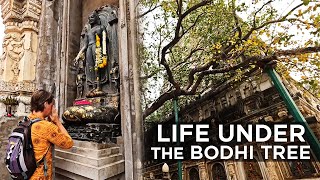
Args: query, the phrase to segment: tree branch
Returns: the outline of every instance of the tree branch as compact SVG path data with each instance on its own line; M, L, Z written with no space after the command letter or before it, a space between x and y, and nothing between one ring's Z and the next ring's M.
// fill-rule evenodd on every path
M217 64L215 61L211 61L202 66L198 67L196 67L190 70L188 77L188 83L186 87L183 89L187 90L191 87L194 82L194 75L198 72L200 72L208 69L212 66L218 66L218 62Z
M288 50L278 50L275 54L278 56L286 56L295 55L299 55L307 53L313 53L320 52L320 46L315 46L313 47L299 48Z
M242 35L242 31L239 23L239 19L236 13L235 2L234 0L232 2L232 9L233 15L235 22L235 23L237 30L239 33L238 37L240 37L237 39L241 39Z
M298 5L292 9L284 16L276 20L266 22L259 26L255 28L253 28L253 30L257 30L262 28L270 24L276 23L279 22L283 22L289 19L286 19L291 13L295 11L295 10L303 5L303 3L302 3Z
M172 99L177 96L181 95L181 91L179 94L177 91L178 90L172 90L169 92L167 92L161 95L150 107L146 109L143 115L144 119L146 117L162 106L165 102L171 99Z
M165 57L167 50L171 48L180 41L180 39L184 36L180 36L179 33L183 19L192 12L203 6L207 5L210 1L211 0L206 0L208 1L203 1L193 6L185 12L179 16L175 29L175 35L171 42L170 42L164 47L163 48L161 54L161 59L160 64L162 64L164 66L168 76L168 80L176 89L180 89L180 85L174 79L172 71L171 71L170 67L166 61L166 57ZM182 3L178 5L182 6ZM177 8L181 8L183 7L179 7Z
M152 77L160 72L160 69L159 69L155 71L154 71L148 75L147 75L140 77L140 80L143 80L148 79Z
M279 19L266 22L261 25L257 27L252 27L248 32L241 40L244 41L248 39L253 32L253 31L258 30L268 25L279 22L283 22L287 20L286 18L295 11L295 10L303 5L303 3L302 3L298 5L292 9L285 15L280 18ZM226 49L224 52L226 54L228 54L235 46L239 44L239 42L242 42L240 41L236 41L238 42L232 45L227 48Z
M182 36L181 34L181 38L183 36L191 30L196 24L200 18L204 13L202 13L198 16L197 16L196 20L194 22L191 26L189 26L187 30L183 31Z
M266 3L261 6L263 7L261 7L254 13L253 22L253 28L256 28L256 15L267 5L273 1L271 0Z
M148 8L150 9L145 12L139 15L138 14L138 18L140 18L155 10L157 8L161 6L159 5L157 5L153 7Z
M205 49L201 48L197 48L192 50L191 51L187 57L185 58L183 58L185 59L174 66L173 65L173 69L177 68L179 66L184 63L185 63L191 58L193 54L199 51L203 51Z

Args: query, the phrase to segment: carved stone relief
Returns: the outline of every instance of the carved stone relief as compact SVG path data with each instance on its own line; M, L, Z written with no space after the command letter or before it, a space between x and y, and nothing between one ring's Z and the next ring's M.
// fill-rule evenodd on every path
M3 46L3 53L0 57L0 95L3 96L8 94L15 94L18 92L31 92L35 90L33 79L35 79L35 75L33 67L36 61L36 52L40 14L41 14L41 8L42 0L0 0L3 21L5 25L5 35L2 46ZM22 104L26 105L27 101L22 100Z
M0 0L3 21L5 26L5 34L2 46L3 46L3 53L0 57L0 98L5 98L10 95L18 99L19 105L18 104L16 115L24 115L30 111L30 95L35 89L34 81L35 77L34 69L32 69L36 61L36 51L38 34L39 22L41 11L42 0ZM0 115L6 113L1 111ZM0 104L1 107L4 104Z
M226 170L227 168L227 173L230 179L233 180L237 179L236 175L235 164L231 161L227 161L226 166L227 164L227 166Z
M280 178L277 176L276 169L276 162L275 162L272 160L267 160L266 163L267 171L270 178L271 179L276 180Z
M3 46L4 56L2 56L2 63L6 63L6 65L4 66L2 71L4 71L3 73L4 77L3 78L4 80L16 82L19 74L19 63L24 52L23 53L22 43L23 43L20 35L16 33L12 33L10 34L6 34L4 38Z

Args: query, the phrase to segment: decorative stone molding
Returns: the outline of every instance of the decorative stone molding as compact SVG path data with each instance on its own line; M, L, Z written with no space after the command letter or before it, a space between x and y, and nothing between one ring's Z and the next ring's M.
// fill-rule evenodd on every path
M2 17L5 24L8 22L22 22L26 19L30 19L38 21L41 13L41 7L42 1L40 0L1 0L0 3L2 7Z
M0 92L31 92L35 91L35 86L34 82L32 82L24 81L15 83L3 81L0 81Z
M30 105L31 101L31 97L29 96L24 96L22 95L17 97L18 102L20 102L26 105Z
M6 27L5 32L22 32L26 30L30 30L38 33L39 29L39 24L38 20L25 20L27 21L19 22L10 22L12 21L6 22L4 23Z

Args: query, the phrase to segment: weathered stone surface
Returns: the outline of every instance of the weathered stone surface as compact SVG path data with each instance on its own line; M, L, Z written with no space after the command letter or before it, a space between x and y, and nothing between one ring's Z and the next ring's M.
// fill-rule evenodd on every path
M96 180L105 179L111 179L115 177L121 177L124 171L124 162L122 154L119 153L119 147L116 146L116 144L101 144L92 142L88 142L78 141L74 140L74 146L69 150L56 149L55 155L56 167L56 175L57 179L63 179L63 177L67 177L73 179L98 179Z
M106 165L101 167L97 167L91 166L85 163L79 163L79 162L56 157L56 167L60 168L78 175L86 177L90 179L101 180L107 179L116 175L120 174L125 171L124 170L124 160L123 160Z
M101 143L105 143L116 142L116 137L120 136L121 134L121 129L119 124L98 123L88 123L88 124L81 125L83 124L78 125L74 124L68 125L66 128L69 133L73 139L81 140L86 141L91 141Z
M113 154L109 156L105 157L96 158L86 157L85 155L77 154L75 153L62 151L58 149L56 149L56 156L66 159L86 164L93 166L99 167L107 164L111 164L112 162L116 162L122 160L123 158L124 157L120 154Z
M36 76L36 87L39 89L45 89L52 92L55 88L54 82L56 78L55 73L57 69L56 65L56 61L59 56L55 53L54 53L58 43L61 43L61 39L59 39L57 34L58 32L58 21L60 20L55 18L55 15L60 13L55 11L54 7L59 7L61 4L57 1L42 1L44 2L42 11L40 19L39 42L38 49L36 69L37 69Z
M110 147L97 150L99 149L84 148L82 147L73 146L72 148L67 150L62 150L65 152L70 152L72 153L84 155L84 156L92 158L97 158L104 157L116 154L120 153L119 152L119 147Z

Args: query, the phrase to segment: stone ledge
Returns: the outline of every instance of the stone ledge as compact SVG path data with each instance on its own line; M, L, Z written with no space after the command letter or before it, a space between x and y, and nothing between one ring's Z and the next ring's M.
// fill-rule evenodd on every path
M107 179L122 173L124 172L124 160L122 160L100 167L95 167L91 165L86 164L70 160L58 157L55 157L56 167L77 175L92 179L98 180Z
M112 154L108 156L100 158L94 158L88 157L83 155L65 151L63 151L56 149L56 153L55 156L58 157L65 159L67 159L78 162L82 163L86 163L89 165L95 166L96 167L100 167L113 162L117 162L118 161L123 160L123 158L122 154Z
M96 149L83 148L74 146L70 149L64 149L56 148L56 151L61 151L68 152L76 154L81 154L79 155L85 156L91 158L99 158L106 157L112 155L119 154L120 148L118 147L111 147L106 149L94 150Z
M74 146L83 148L98 149L96 150L103 149L113 147L117 147L117 145L112 143L104 144L94 142L82 141L74 140Z

